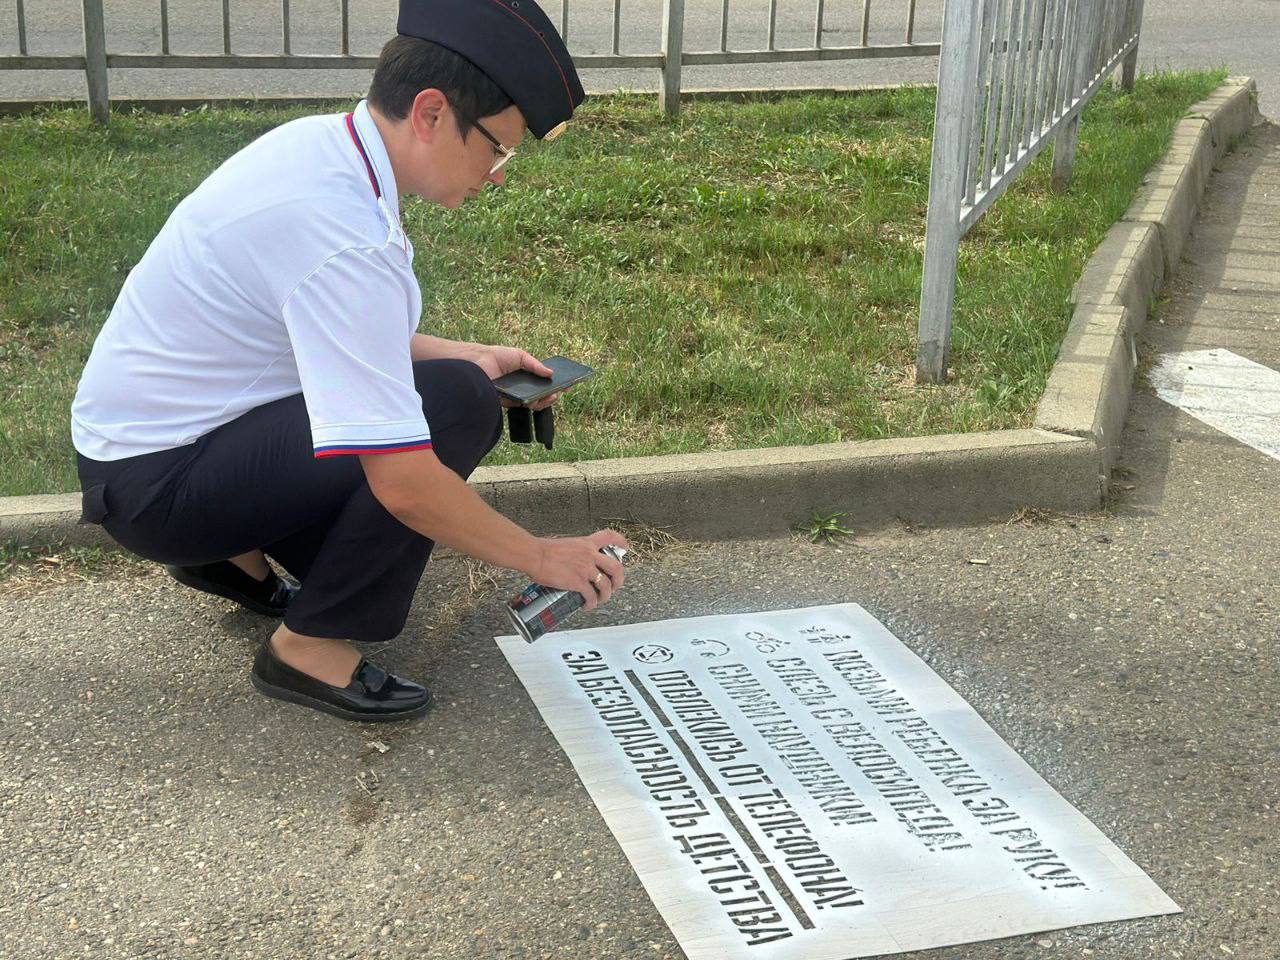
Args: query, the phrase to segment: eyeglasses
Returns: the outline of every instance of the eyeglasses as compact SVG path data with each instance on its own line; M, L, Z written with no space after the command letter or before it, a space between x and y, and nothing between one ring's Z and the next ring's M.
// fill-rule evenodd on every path
M495 174L515 155L515 149L506 147L483 126L478 120L468 117L455 107L453 108L460 118L466 120L482 134L499 153L487 173L491 176Z

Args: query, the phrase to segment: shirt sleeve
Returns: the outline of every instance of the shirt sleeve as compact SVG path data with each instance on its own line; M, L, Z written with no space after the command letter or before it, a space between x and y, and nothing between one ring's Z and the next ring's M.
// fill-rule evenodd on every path
M410 291L405 287L408 280L375 249L351 248L332 256L294 288L281 310L292 346L310 423L315 457L388 453L430 448L430 432L414 382L409 332L417 317L409 318Z

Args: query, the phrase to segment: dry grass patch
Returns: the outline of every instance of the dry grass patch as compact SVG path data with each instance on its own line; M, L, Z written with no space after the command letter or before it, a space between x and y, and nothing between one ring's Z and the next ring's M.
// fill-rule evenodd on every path
M41 549L11 545L0 545L0 593L8 597L23 598L68 585L118 579L154 577L163 574L161 566L119 549L57 545Z

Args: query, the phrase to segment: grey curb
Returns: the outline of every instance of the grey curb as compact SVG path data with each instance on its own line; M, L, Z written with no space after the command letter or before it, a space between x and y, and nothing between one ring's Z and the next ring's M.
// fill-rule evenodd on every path
M1232 77L1178 125L1169 153L1153 170L1126 217L1110 229L1073 290L1074 315L1031 429L555 464L480 467L470 479L478 493L512 520L539 533L585 533L616 520L638 521L689 537L723 539L784 533L814 510L845 511L849 523L868 530L897 520L930 525L971 523L1008 515L1025 506L1075 513L1100 507L1131 394L1136 357L1134 344L1151 298L1174 269L1212 167L1259 119L1254 81ZM109 544L100 526L78 525L79 495L68 494L0 498L0 542Z
M1140 191L1122 220L1112 226L1086 265L1071 294L1075 312L1034 419L1034 427L1075 436L1088 441L1097 452L1099 476L1108 477L1118 454L1118 445L1131 395L1137 359L1136 340L1146 320L1149 304L1175 270L1214 165L1261 119L1256 106L1256 85L1250 78L1229 78L1210 97L1193 106L1175 128L1169 151L1149 172Z
M540 533L585 534L617 520L639 521L697 539L723 539L783 533L815 508L845 510L851 523L873 529L897 518L919 524L961 523L1008 515L1029 504L1070 513L1096 508L1099 502L1096 456L1089 442L1059 433L1033 429L606 460L567 464L537 464L478 468L469 482L488 503L521 525ZM79 494L7 497L0 506L0 539L35 545L56 542L108 544L100 526L78 525Z
M1112 226L1087 263L1072 291L1071 304L1121 305L1138 315L1145 315L1148 303L1162 285L1165 275L1165 264L1158 227L1152 223L1121 220Z
M1037 410L1036 427L1086 439L1098 458L1097 473L1102 478L1108 477L1118 455L1119 441L1128 407L1136 361L1134 312L1122 305L1090 305L1075 314Z
M18 496L0 498L0 544L15 544L33 546L61 543L80 545L108 545L111 541L101 527L77 524L80 513L80 494L63 494Z
M816 508L844 510L854 526L879 527L896 517L922 524L976 521L994 515L1008 515L1030 503L1052 503L1055 510L1078 511L1098 502L1091 451L1077 440L1045 431L1021 430L984 433L608 460L578 464L588 510L572 515L562 511L555 519L562 529L585 532L612 519L634 519L699 538L723 539L785 532ZM545 521L540 511L531 511L517 521L539 526ZM510 503L514 498L500 494L500 502Z

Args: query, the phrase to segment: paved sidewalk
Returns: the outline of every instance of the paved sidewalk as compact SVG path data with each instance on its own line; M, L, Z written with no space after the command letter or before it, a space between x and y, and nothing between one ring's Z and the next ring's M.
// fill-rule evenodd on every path
M430 680L439 703L421 723L388 729L354 726L259 697L245 677L253 649L272 625L155 576L78 583L30 595L0 594L0 897L0 955L9 960L44 958L530 958L634 960L682 955L563 756L490 638L505 631L499 600L517 581L458 607L455 589L468 578L458 557L431 565L405 636L379 657L391 668ZM1047 933L912 955L923 960L998 960L1090 957L1099 960L1275 960L1280 953L1280 758L1278 462L1184 415L1140 385L1125 430L1123 488L1110 513L950 530L903 530L860 536L838 549L792 540L680 545L635 566L626 592L583 626L856 600L871 610L968 700L1017 751L1185 908L1183 915ZM1147 328L1141 351L1147 363L1166 352L1222 346L1280 371L1280 131L1267 126L1227 160L1212 182L1169 305ZM440 614L451 598L460 620Z

